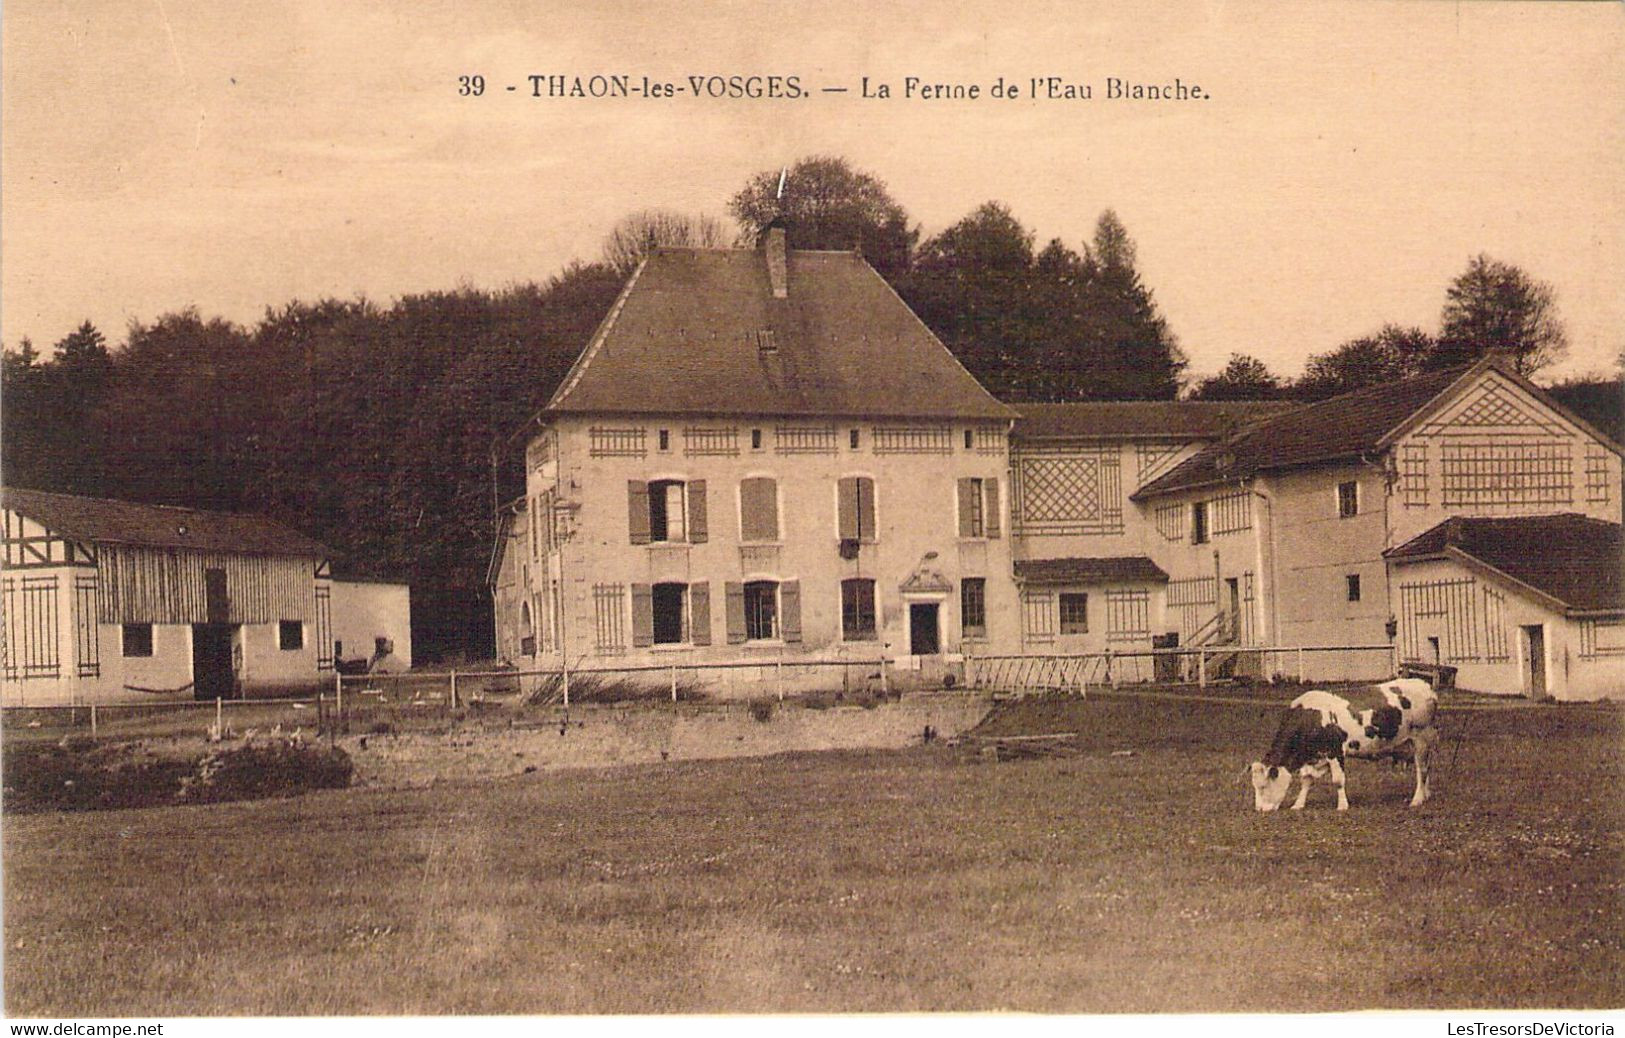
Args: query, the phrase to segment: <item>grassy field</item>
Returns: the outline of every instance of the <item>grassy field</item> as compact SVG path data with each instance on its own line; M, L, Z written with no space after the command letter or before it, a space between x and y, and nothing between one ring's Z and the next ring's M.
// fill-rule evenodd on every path
M1565 707L1446 712L1445 723L1466 738L1443 752L1430 804L1410 811L1408 770L1351 762L1351 813L1338 816L1324 787L1301 814L1255 815L1240 770L1268 741L1274 711L1255 705L1099 698L1083 703L1035 703L990 723L991 731L1079 731L1082 753L1069 758L993 763L937 745L899 752L809 754L539 775L406 792L356 790L231 805L9 817L4 820L5 986L8 1013L53 1016L341 1013L548 1013L1020 1009L1045 1011L1326 1010L1468 1006L1618 1006L1625 1003L1625 853L1621 776L1625 729L1619 710Z

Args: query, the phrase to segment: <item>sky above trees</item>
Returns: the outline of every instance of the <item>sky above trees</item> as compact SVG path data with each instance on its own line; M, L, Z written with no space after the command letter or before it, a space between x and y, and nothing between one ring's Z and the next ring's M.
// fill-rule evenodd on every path
M7 11L4 30L0 340L55 343L88 318L114 339L125 324L187 307L245 324L289 300L364 295L383 302L410 292L544 280L575 259L596 259L604 236L628 213L647 207L727 217L727 202L747 176L808 154L837 154L881 178L929 240L990 198L1004 202L1037 236L1082 248L1102 210L1119 213L1138 247L1137 268L1199 375L1216 372L1238 351L1294 377L1310 356L1392 324L1439 332L1440 289L1482 252L1552 284L1571 347L1554 376L1612 366L1623 329L1621 206L1625 31L1613 5L1405 5L1035 6L1018 13L999 3L915 7L722 5L655 11L639 5L404 5L335 17L324 4L261 5L119 5L66 11L47 4ZM1213 99L1187 105L865 101L855 93L863 75L897 84L905 76L979 83L1038 75L1199 82ZM660 75L778 73L853 91L793 101L544 101L505 93L529 74L598 72ZM479 99L457 96L457 75L483 71L493 89Z

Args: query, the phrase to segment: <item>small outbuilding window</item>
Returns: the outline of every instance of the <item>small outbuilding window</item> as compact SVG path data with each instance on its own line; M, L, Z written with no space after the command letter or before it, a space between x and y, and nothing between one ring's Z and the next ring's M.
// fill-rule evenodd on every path
M1060 634L1082 634L1088 632L1088 595L1084 593L1063 593L1059 595Z
M1346 576L1346 593L1348 602L1359 602L1361 599L1361 580L1359 574L1350 574Z
M282 651L301 650L304 646L303 624L299 621L293 621L283 620L278 623L278 646Z
M1355 517L1358 513L1358 481L1347 481L1338 484L1337 490L1339 518Z
M1196 502L1191 505L1191 540L1193 544L1206 543L1209 539L1208 512L1208 502Z
M153 648L153 626L149 623L122 624L122 655L127 658L153 657L154 653Z

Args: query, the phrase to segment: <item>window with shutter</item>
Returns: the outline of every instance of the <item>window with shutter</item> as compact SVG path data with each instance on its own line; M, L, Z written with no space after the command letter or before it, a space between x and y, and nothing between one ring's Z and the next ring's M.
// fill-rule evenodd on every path
M796 643L802 641L800 599L799 592L799 581L791 580L779 584L780 610L780 636L785 642Z
M648 483L649 540L655 542L681 542L687 540L687 508L685 500L685 486L681 481L663 480Z
M745 640L769 640L778 636L778 597L779 585L772 581L754 581L743 584L743 607Z
M711 631L709 583L699 582L689 585L690 631L690 639L693 644L703 646L711 644Z
M864 476L842 477L838 483L838 536L844 540L876 541L877 537L875 490L872 478Z
M650 496L649 485L642 481L628 481L628 488L630 541L634 544L648 544L651 539Z
M653 644L653 597L651 585L634 583L632 587L632 639L634 647L646 647Z
M654 644L680 644L686 640L684 611L688 592L687 585L680 583L661 583L653 585L651 598L652 626L652 640Z
M1001 503L999 489L999 482L997 478L987 478L983 480L984 502L984 528L985 536L991 539L1000 537L1001 530L1000 515Z
M725 606L727 637L728 644L736 644L744 642L747 638L745 592L745 585L737 582L728 582L725 586Z
M708 538L708 503L705 480L694 480L689 482L687 487L688 511L688 539L690 543L706 543Z

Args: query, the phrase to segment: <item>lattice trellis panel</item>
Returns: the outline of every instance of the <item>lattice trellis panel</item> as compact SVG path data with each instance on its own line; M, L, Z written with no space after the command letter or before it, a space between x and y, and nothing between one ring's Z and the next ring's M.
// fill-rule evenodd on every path
M873 431L874 453L878 455L889 454L951 454L953 450L952 430L946 426L878 426Z
M1167 590L1167 608L1178 617L1181 642L1185 644L1214 614L1217 607L1217 582L1214 577L1170 581Z
M1210 506L1212 521L1211 533L1217 535L1243 531L1251 528L1251 495L1246 492L1236 492L1212 500Z
M1167 445L1141 444L1136 446L1136 487L1143 486L1170 469L1176 459L1184 449L1185 445Z
M1503 662L1510 659L1508 633L1505 621L1505 610L1506 596L1498 590L1486 585L1482 589L1483 593L1484 629L1484 643L1485 657L1488 662Z
M1423 444L1407 444L1402 447L1399 460L1399 488L1404 507L1410 508L1425 507L1427 503L1427 447Z
M977 427L974 432L974 449L977 454L994 455L1005 453L1007 444L1005 430L1001 427Z
M1588 503L1608 503L1610 499L1610 484L1609 461L1610 453L1599 444L1587 443L1585 452L1586 499Z
M1613 656L1625 656L1625 619L1589 619L1582 621L1580 629L1580 645L1579 656L1584 659Z
M1516 391L1500 380L1492 378L1486 381L1476 395L1451 417L1426 425L1423 431L1431 435L1475 434L1490 429L1528 434L1534 432L1561 436L1566 432L1561 425L1518 399Z
M1463 506L1481 508L1535 504L1567 504L1572 502L1575 492L1571 443L1559 440L1522 442L1444 443L1441 448L1442 460L1443 504L1447 507Z
M1150 618L1150 596L1148 591L1142 590L1113 589L1106 592L1107 615L1107 642L1127 642L1148 639L1151 633Z
M1018 534L1042 535L1116 534L1123 531L1123 498L1119 457L1115 451L1027 454L1016 460L1016 500L1014 525Z
M595 649L598 653L607 655L620 654L626 652L625 629L625 584L595 584L593 590L595 617Z
M736 456L740 453L738 429L733 427L716 428L694 427L685 427L683 431L685 456Z
M1053 594L1046 592L1024 592L1022 596L1023 628L1025 639L1030 642L1046 642L1053 641L1056 635L1055 599Z
M627 456L643 457L646 452L646 430L640 427L594 427L589 430L589 456L596 457Z
M1178 542L1185 540L1188 530L1188 523L1185 504L1174 504L1157 506L1154 512L1156 527L1165 540Z
M1431 651L1424 651L1425 639L1430 636L1439 638L1441 663L1473 663L1483 662L1479 639L1480 629L1475 607L1475 581L1469 578L1404 584L1400 585L1401 608L1400 612L1401 644L1407 658L1431 662Z
M778 426L775 431L775 452L780 455L831 454L837 453L838 445L837 429L833 426Z

